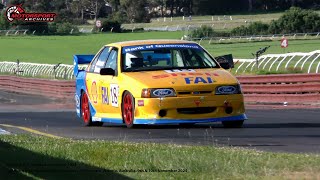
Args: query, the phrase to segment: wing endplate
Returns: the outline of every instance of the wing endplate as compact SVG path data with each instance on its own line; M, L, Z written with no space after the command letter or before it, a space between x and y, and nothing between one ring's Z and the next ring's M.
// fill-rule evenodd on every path
M79 64L89 64L92 60L94 57L94 55L75 55L73 56L74 62L74 76L77 76L79 71Z

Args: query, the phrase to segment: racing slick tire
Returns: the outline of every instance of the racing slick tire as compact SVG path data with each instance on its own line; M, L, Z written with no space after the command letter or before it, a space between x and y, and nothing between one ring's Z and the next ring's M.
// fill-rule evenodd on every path
M239 120L235 121L222 121L222 126L223 124L224 128L241 128L243 126L244 120Z
M92 122L92 118L90 110L90 108L89 103L90 105L89 99L86 93L83 91L81 95L80 110L81 108L81 116L83 120L85 126L102 126L103 124L103 122Z
M123 120L127 127L128 128L133 128L137 126L133 123L134 121L134 117L135 107L134 102L135 102L133 97L131 93L127 91L125 91L124 95L123 95L121 107L122 112L122 116Z

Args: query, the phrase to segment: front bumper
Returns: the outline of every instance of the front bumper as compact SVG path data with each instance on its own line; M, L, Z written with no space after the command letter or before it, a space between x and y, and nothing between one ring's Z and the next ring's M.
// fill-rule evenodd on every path
M243 120L247 119L244 106L243 98L243 94L237 94L233 95L204 96L167 97L161 100L158 98L135 98L135 124L163 124L186 123L203 123L221 121L226 121ZM196 110L200 108L208 108L215 109L209 112L187 113L178 110L184 108L188 108L192 110ZM227 107L232 108L232 112L226 112ZM165 115L161 115L160 111L165 111Z

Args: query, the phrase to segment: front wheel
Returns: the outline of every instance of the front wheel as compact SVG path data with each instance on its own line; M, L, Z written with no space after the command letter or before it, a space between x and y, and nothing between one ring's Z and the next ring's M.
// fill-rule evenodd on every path
M123 96L122 101L122 117L124 122L128 128L133 128L134 126L133 121L134 123L134 109L135 111L134 103L134 99L130 92L126 91Z
M237 121L222 121L222 125L226 128L241 128L243 126L244 120L239 120Z

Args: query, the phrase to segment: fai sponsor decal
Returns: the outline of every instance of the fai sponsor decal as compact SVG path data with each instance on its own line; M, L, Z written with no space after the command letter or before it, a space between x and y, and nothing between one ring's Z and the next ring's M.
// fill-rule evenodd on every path
M27 22L52 22L55 20L56 14L56 13L47 12L41 13L27 13L24 9L21 4L19 5L15 5L11 6L6 9L5 14L7 18L8 21L11 22L15 20L19 20Z
M212 84L214 82L212 78L210 77L202 78L204 77L186 77L185 79L184 77L186 84L202 84L200 83L205 84Z

